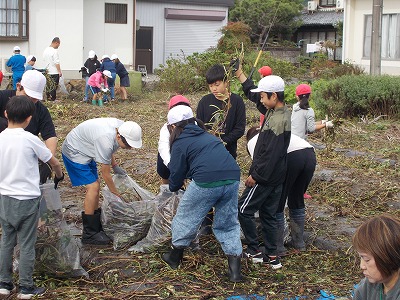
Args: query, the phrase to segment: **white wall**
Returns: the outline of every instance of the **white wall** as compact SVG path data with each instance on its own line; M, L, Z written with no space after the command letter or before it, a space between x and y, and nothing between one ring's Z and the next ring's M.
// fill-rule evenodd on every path
M345 22L344 29L344 35L343 60L349 60L354 63L361 66L369 73L370 69L370 60L363 58L364 30L365 15L372 14L373 0L346 0L345 14L344 18ZM400 75L400 60L381 60L381 74ZM384 0L383 14L400 13L400 6L398 0Z
M136 18L140 21L140 26L146 26L153 27L153 68L158 68L159 65L165 63L165 59L166 43L165 39L166 21L164 14L164 9L167 8L190 9L205 10L212 10L227 11L227 7L201 5L189 5L154 2L145 2L137 0L137 14ZM214 46L216 46L220 35L214 33L227 24L227 17L222 21L214 21L216 28L214 32L210 32L210 35L214 36L215 41ZM204 51L205 49L199 47L198 52ZM193 21L198 23L201 21ZM187 22L191 22L189 19ZM181 29L185 31L185 28ZM190 52L185 54L191 54Z
M84 0L84 13L85 17L83 21L84 34L83 37L83 59L82 64L87 58L89 50L94 50L100 60L103 54L107 54L110 56L114 53L116 53L123 64L130 66L132 66L133 60L133 22L134 18L133 13L133 0ZM110 3L128 4L128 11L127 24L107 24L104 22L105 10L105 2Z

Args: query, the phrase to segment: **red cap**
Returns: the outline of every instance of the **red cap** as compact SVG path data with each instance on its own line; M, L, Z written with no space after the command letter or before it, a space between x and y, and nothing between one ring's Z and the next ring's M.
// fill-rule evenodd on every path
M309 85L305 84L301 84L297 86L295 92L296 90L296 96L298 96L306 94L311 94L311 87Z
M265 66L261 67L258 71L263 77L267 76L272 75L272 69L268 66Z
M0 70L0 85L2 83L3 77L4 76L2 72Z
M176 95L170 99L168 109L170 109L180 103L185 103L190 106L190 103L188 99L181 95Z

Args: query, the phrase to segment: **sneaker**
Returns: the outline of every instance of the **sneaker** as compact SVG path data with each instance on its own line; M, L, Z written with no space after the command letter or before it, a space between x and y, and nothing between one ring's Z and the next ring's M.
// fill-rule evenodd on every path
M46 290L45 288L41 287L32 286L30 287L20 286L19 291L19 293L17 297L19 299L30 299L34 296L40 296L44 294Z
M263 256L262 252L258 250L259 251L250 250L252 249L247 248L246 250L242 252L242 257L246 258L251 259L253 263L263 263Z
M0 282L0 295L8 295L13 291L14 287L15 286L11 283L4 282Z
M278 256L265 256L264 258L264 262L270 265L272 269L276 270L282 268L282 265L280 261Z

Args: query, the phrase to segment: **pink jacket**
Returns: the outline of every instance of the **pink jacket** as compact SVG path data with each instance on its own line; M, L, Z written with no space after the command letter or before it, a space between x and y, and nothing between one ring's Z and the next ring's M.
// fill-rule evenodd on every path
M101 88L101 84L103 83L104 84L104 88L108 88L107 80L103 78L103 76L102 72L98 71L95 72L95 73L90 76L88 80L88 84L89 86Z

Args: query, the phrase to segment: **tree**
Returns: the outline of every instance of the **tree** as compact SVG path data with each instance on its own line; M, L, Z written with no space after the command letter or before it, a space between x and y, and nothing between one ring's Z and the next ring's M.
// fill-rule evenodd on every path
M252 38L253 42L257 41L260 46L264 40L267 33L270 29L269 40L273 37L282 40L286 38L288 39L295 29L300 25L301 21L295 17L299 16L303 8L303 0L235 0L235 6L229 11L229 21L241 21L248 25L252 28Z

